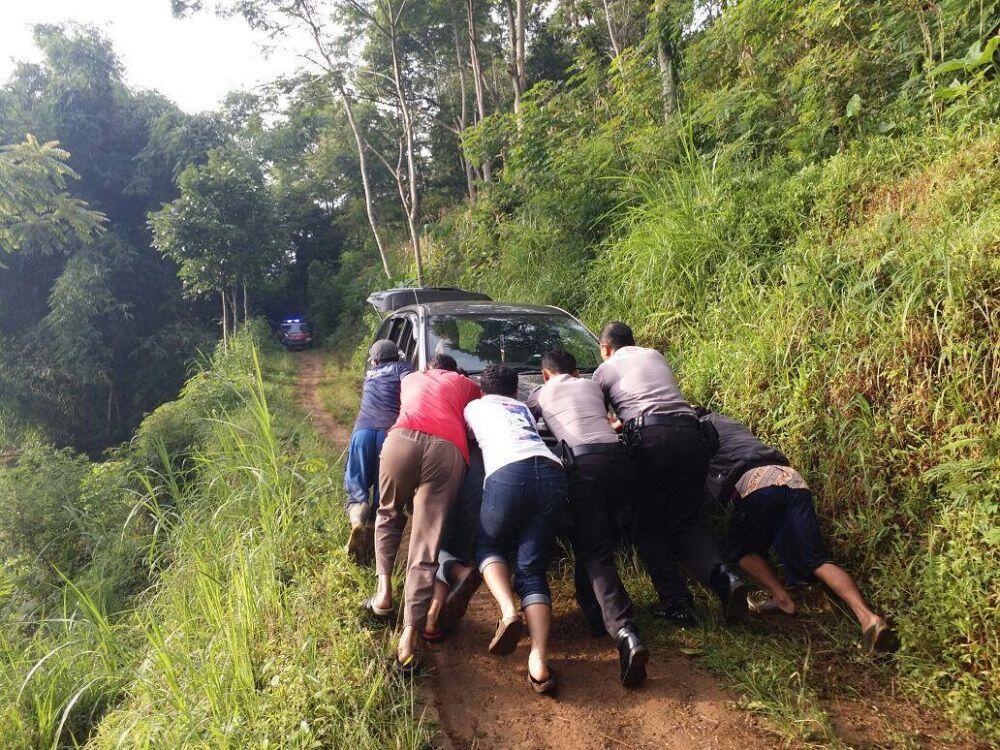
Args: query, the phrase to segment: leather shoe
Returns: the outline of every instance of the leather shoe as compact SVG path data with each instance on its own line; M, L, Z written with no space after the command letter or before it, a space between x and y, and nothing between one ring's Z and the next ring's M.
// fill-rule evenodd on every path
M726 565L722 564L713 570L710 577L710 585L720 600L725 620L729 624L737 623L745 618L748 608L746 583Z
M633 626L626 626L620 630L616 639L620 662L620 674L622 684L626 687L636 687L646 679L646 665L649 659L649 650L642 642Z
M652 610L652 615L666 620L679 627L686 628L690 628L697 627L698 622L691 608L691 606L685 603L677 603L663 602Z

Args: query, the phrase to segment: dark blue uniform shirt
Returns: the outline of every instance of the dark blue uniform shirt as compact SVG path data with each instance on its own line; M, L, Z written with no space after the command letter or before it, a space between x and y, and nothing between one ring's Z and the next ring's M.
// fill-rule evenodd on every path
M355 430L365 429L383 431L388 430L395 422L399 414L400 406L400 380L413 371L408 362L388 362L369 368L365 376L362 393L360 409L354 426Z

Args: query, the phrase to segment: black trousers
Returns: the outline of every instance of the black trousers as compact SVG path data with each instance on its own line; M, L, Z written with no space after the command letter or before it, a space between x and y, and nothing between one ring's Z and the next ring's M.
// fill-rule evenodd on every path
M441 540L441 549L453 555L469 567L476 567L476 535L479 525L485 475L483 456L478 446L470 446L470 460L463 482L447 518Z
M627 457L623 453L593 454L579 457L568 473L569 487L569 509L572 525L569 535L575 558L575 579L578 601L587 617L596 621L599 617L612 638L625 626L632 624L634 618L632 602L619 576L614 555L619 543L615 518L623 496L622 485L625 481L628 464Z
M714 541L700 522L699 515L710 458L696 420L681 417L669 424L643 427L641 440L634 450L635 487L632 532L633 542L650 576L661 601L665 603L688 605L694 600L678 569L678 561L688 567L701 582L707 585L712 572L722 561Z

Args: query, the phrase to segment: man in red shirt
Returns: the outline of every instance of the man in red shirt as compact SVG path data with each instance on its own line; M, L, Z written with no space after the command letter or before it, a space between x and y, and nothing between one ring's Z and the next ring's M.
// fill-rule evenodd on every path
M412 520L404 595L404 624L397 650L397 667L407 674L417 669L416 650L418 634L423 632L432 595L442 532L448 513L463 480L469 458L468 438L463 412L466 404L482 396L480 387L458 372L453 357L438 354L433 358L427 371L412 374L402 380L400 413L382 448L379 479L380 501L375 524L375 549L378 586L376 593L364 603L367 610L378 617L388 617L393 609L391 575L406 523L406 509L410 509Z

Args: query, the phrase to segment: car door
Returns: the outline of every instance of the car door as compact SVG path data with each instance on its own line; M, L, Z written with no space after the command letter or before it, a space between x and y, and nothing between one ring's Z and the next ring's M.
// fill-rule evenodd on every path
M388 339L396 343L399 350L401 359L409 362L415 369L419 368L416 329L416 317L408 312L388 317L380 326L376 335L376 339Z
M401 322L394 339L396 342L401 354L401 358L409 362L414 369L419 369L417 338L417 332L416 317L411 314L406 314L401 317Z

